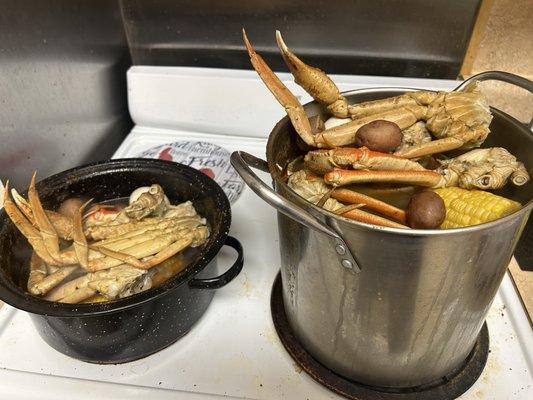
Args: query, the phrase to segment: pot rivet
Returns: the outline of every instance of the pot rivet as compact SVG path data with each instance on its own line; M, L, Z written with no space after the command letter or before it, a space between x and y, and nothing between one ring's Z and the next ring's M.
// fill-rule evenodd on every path
M335 247L336 251L339 255L344 255L346 252L346 250L344 246L339 244ZM346 261L348 261L347 259Z
M353 263L350 261L346 259L343 259L341 263L342 263L343 267L347 268L348 269L352 269L353 267Z

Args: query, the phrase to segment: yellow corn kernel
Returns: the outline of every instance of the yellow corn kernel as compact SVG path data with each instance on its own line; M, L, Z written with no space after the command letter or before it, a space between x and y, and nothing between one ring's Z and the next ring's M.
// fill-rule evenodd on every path
M521 208L521 204L515 201L487 192L480 190L468 190L456 187L433 189L444 201L446 209L446 218L439 228L443 229L463 227L480 224L491 221L512 213Z

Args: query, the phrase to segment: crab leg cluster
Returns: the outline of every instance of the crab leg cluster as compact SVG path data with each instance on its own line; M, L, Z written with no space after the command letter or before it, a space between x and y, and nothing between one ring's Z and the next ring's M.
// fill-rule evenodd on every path
M385 120L397 124L402 130L411 126L420 120L424 120L429 130L438 140L418 145L414 148L398 153L405 157L412 158L459 148L478 147L485 139L489 132L489 125L492 118L488 104L476 85L472 85L460 92L438 92L422 91L409 93L391 98L350 105L330 78L322 71L306 64L291 52L283 40L281 33L277 30L276 39L283 58L298 84L337 118L349 118L353 120L323 132L315 140L315 147L330 147L352 145L355 141L357 131L364 125L375 120ZM270 73L264 68L262 77L271 78Z
M531 179L523 164L502 147L473 150L452 159L434 155L456 149L468 149L479 147L487 137L492 116L487 101L474 82L461 91L447 92L416 91L385 99L350 104L327 74L317 68L307 65L288 48L278 30L276 40L282 56L296 82L320 104L333 117L323 123L314 115L312 124L301 104L256 52L243 29L243 39L252 64L262 80L285 110L296 132L308 147L318 149L308 151L304 158L304 169L301 174L289 176L288 185L308 200L333 212L342 212L343 216L380 225L392 226L378 215L353 208L348 209L340 202L351 204L358 203L375 213L388 217L401 224L406 222L406 212L380 201L358 193L350 188L339 190L339 186L380 183L399 185L411 185L428 188L458 187L468 189L499 189L509 181L516 185L523 185Z
M310 151L305 157L306 167L315 172L324 175L324 181L328 184L335 186L341 186L360 183L389 183L413 185L434 188L458 186L467 189L501 189L509 180L518 187L528 182L530 178L528 173L523 164L517 161L515 157L505 149L500 147L473 150L455 158L438 160L439 167L434 170L426 169L416 162L385 153L371 152L366 149L338 148L340 149Z
M82 301L98 293L112 299L131 292L132 287L144 290L150 287L149 270L188 247L197 247L204 243L209 234L205 219L200 217L189 201L176 206L171 206L159 185L153 185L140 194L125 209L109 211L104 219L94 219L94 210L84 215L84 211L90 202L81 205L70 217L44 209L36 190L34 174L30 183L27 200L13 189L11 198L7 184L4 195L4 207L8 215L18 229L28 240L34 251L31 258L28 289L31 294L43 296L52 293L47 298L54 301L71 302Z

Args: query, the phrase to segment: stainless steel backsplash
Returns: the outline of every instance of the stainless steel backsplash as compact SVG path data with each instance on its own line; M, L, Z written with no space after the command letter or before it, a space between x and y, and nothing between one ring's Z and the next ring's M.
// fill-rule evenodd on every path
M243 50L241 28L245 27L252 42L275 70L287 70L279 55L274 34L276 29L281 30L288 45L307 61L331 73L447 78L455 78L458 74L478 10L479 0L450 1L446 0L259 0L252 1L234 0L215 1L211 0L161 0L148 2L143 0L122 0L121 5L134 64L205 66L213 67L250 68L248 57Z
M110 0L86 1L76 0L42 1L20 0L14 1L0 0L0 107L0 179L9 179L20 188L25 188L34 169L41 178L85 162L108 158L120 143L131 124L127 111L126 90L126 71L131 63L118 2Z
M0 179L8 178L21 189L26 185L32 171L37 168L40 178L86 162L109 158L131 126L126 100L126 71L132 60L136 64L194 66L250 69L250 63L242 45L241 27L245 27L255 45L275 70L286 70L275 45L274 30L281 29L289 45L307 61L331 73L445 77L457 76L480 0L450 1L400 0L351 1L345 0L261 0L253 1L231 0L157 0L153 1L133 0L59 0L53 1L25 0L0 0L0 157Z

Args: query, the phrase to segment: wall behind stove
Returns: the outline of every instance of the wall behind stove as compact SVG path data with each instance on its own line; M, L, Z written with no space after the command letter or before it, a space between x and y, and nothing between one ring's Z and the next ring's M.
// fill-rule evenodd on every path
M57 0L52 2L35 0L0 0L0 179L8 178L20 187L27 185L32 170L38 169L41 177L90 161L108 158L118 146L131 126L126 103L126 71L131 63L118 2L111 0Z
M122 0L121 4L132 57L135 64L200 66L250 69L249 60L243 49L240 29L245 26L252 42L275 70L286 70L275 46L274 30L281 29L288 45L307 61L331 73L447 78L457 77L474 23L480 0L449 1L445 0L257 0L253 1L233 0L157 0L148 2L143 0Z
M479 0L450 1L442 0L326 0L259 0L253 1L231 0L152 0L58 0L51 2L35 0L0 0L0 153L0 179L8 177L18 186L26 185L30 172L37 168L42 177L79 164L110 157L131 126L126 103L126 71L132 60L138 64L242 68L250 69L250 64L242 44L240 29L246 27L253 42L275 70L286 70L275 46L274 29L282 29L289 45L308 61L332 73L438 77L455 77L458 73L477 11Z

